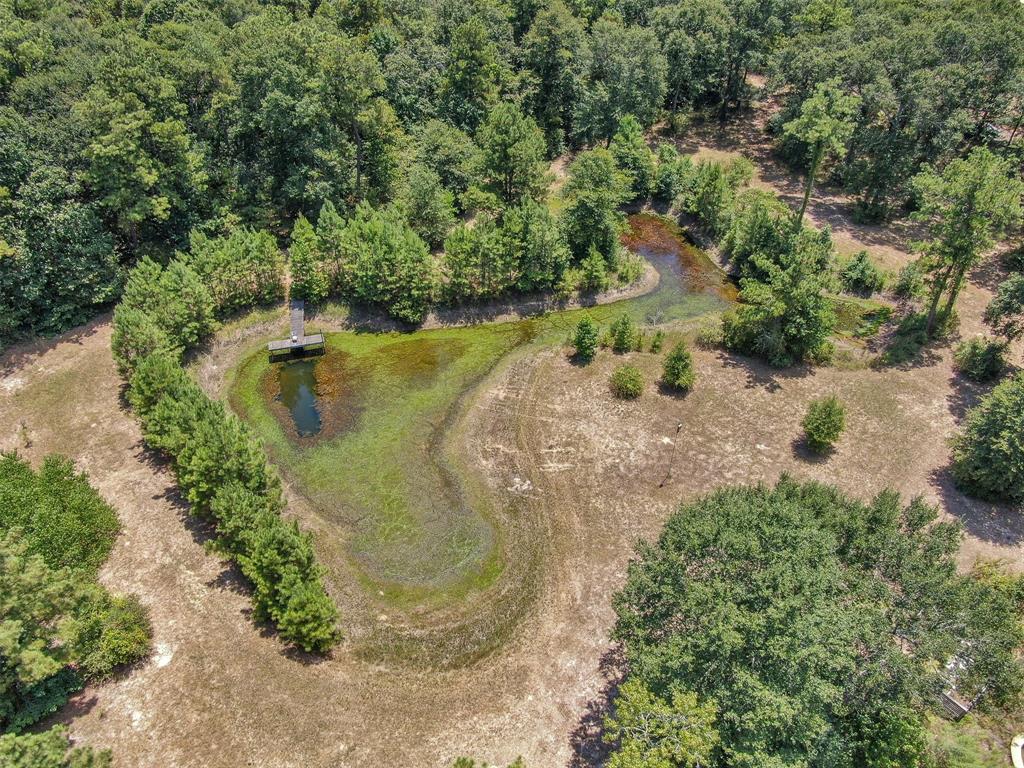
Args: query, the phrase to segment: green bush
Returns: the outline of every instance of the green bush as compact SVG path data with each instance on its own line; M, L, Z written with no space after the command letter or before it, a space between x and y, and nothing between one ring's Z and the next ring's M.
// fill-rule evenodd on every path
M659 353L663 347L665 335L663 331L659 329L655 333L652 339L649 349L651 353Z
M636 350L639 338L639 332L637 326L629 315L623 314L613 322L610 328L611 346L614 352L623 353Z
M611 377L610 382L611 392L620 399L636 399L642 394L645 385L642 372L635 366L628 364L624 364L616 368Z
M592 247L585 258L580 262L580 282L579 287L583 290L589 292L601 292L607 290L611 283L605 258L596 248Z
M850 261L842 267L839 274L843 289L851 293L866 295L881 291L884 286L885 278L884 274L871 260L866 250L862 250Z
M823 348L837 323L833 302L824 294L824 283L831 252L831 242L826 234L805 229L789 243L787 250L772 254L754 254L752 259L756 272L763 277L747 277L742 280L741 305L723 317L723 342L732 351L763 358L772 365L782 367L822 358Z
M352 217L339 232L324 234L338 239L342 266L339 270L338 291L356 302L380 306L392 317L407 323L417 323L422 320L434 298L435 281L434 262L427 245L408 224L401 210L395 206L379 209L361 202Z
M671 350L664 361L662 381L667 387L681 391L688 391L692 388L695 381L695 374L692 357L684 342L680 342Z
M162 350L180 353L180 349L176 348L168 336L145 311L121 304L116 307L113 315L111 347L112 353L119 375L128 379L139 362L158 350Z
M968 379L979 382L990 382L1000 378L1005 371L1007 363L1006 356L1008 346L1006 342L992 339L973 338L958 345L954 353L954 363L957 370Z
M892 287L893 293L900 298L911 299L923 296L926 290L924 271L919 261L915 260L906 265L900 270Z
M318 235L305 217L301 215L295 221L291 234L291 241L289 252L291 278L290 293L291 298L314 302L319 302L327 297L329 290L329 281L320 248Z
M629 178L632 199L645 199L653 192L655 181L655 167L654 158L646 142L642 125L631 115L627 115L619 121L618 128L611 141L610 150L615 160L616 166Z
M107 558L120 527L116 514L89 483L86 475L76 473L71 460L55 455L46 457L37 473L30 465L13 454L0 455L0 530L20 529L22 537L30 552L41 555L49 568L65 568L94 576Z
M964 429L953 441L953 476L958 486L968 494L984 499L1019 503L1024 500L1024 372L996 386L975 408L968 412Z
M81 680L69 665L75 660L73 645L69 642L76 617L82 612L78 580L70 571L50 569L40 555L32 553L18 530L0 530L0 629L0 731L17 731L34 723L61 707L69 694L81 686Z
M583 362L590 362L595 356L598 344L598 327L588 315L583 315L576 327L573 338L576 357Z
M0 633L0 729L25 727L60 707L69 694L81 686L82 679L95 680L107 677L118 667L136 662L149 653L151 633L148 617L135 597L112 596L95 580L99 569L107 559L120 526L115 512L66 458L47 456L38 472L12 454L0 456L0 593L2 600L0 623L8 622L9 634Z
M643 273L645 263L642 258L635 254L630 252L623 252L618 259L616 270L617 279L620 285L630 285L639 279Z
M707 350L718 348L724 345L723 326L721 322L703 324L698 330L695 338L695 342L698 347Z
M78 667L90 679L101 680L110 676L117 669L136 662L149 654L151 649L151 632L148 612L135 596L110 596L103 591L92 598L90 609L85 617L77 623L75 631L75 643L79 650Z
M802 423L807 444L810 449L816 453L828 453L845 428L845 408L835 396L829 396L812 402Z
M230 482L218 490L211 504L211 513L218 523L219 547L238 561L243 573L253 585L253 603L257 619L274 621L282 635L308 651L324 652L338 641L337 610L323 586L323 571L316 562L311 537L300 532L296 524L284 521L280 515L284 505L279 494L255 493L237 482Z
M0 735L0 764L6 768L109 768L111 764L111 754L109 750L97 751L87 748L72 746L65 726L56 726L44 732L19 734L11 733Z
M165 269L146 258L141 260L129 275L118 311L134 309L147 315L151 324L160 329L167 337L166 346L177 349L184 349L195 345L216 328L214 299L202 278L181 258L173 259Z
M692 162L689 157L681 157L675 147L669 143L660 143L657 149L657 166L654 196L658 199L671 204L678 198L686 193L692 181L694 171Z

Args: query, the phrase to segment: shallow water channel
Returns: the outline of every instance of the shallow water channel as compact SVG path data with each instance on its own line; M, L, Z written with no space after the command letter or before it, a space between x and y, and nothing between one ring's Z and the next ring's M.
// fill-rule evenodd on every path
M390 371L423 381L435 376L442 367L461 352L426 338L419 332L406 341L383 348L377 360L354 361L336 349L319 358L286 361L277 365L276 374L266 393L284 407L292 422L287 431L299 439L313 438L320 434L326 422L336 421L338 408L351 418L356 386L331 386L340 377L367 382L367 368L386 366ZM617 312L630 311L639 322L657 324L692 315L704 305L711 310L717 302L735 299L735 289L702 251L687 240L682 230L660 217L644 214L631 216L623 242L654 265L661 275L658 287L648 295L590 310L591 314L606 315L611 307ZM550 313L545 318L549 326L561 315L576 315L576 311ZM354 419L345 418L346 426L351 427ZM523 334L523 341L533 334Z

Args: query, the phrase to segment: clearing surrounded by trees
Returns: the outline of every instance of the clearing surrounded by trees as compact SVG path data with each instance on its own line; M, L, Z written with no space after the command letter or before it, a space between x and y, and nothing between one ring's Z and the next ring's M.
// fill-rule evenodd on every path
M1024 5L1004 0L970 3L791 0L650 2L220 2L204 1L0 3L0 748L3 768L322 766L581 768L1009 768L1011 740L1024 731L1024 124Z

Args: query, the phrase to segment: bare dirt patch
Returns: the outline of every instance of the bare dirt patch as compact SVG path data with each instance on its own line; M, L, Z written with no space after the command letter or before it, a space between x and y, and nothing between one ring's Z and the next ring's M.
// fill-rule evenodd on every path
M537 546L542 570L537 607L505 648L468 667L441 673L360 662L344 647L323 662L295 656L250 619L248 602L235 574L202 549L202 531L185 519L168 473L142 450L135 421L119 401L119 384L108 353L109 326L99 322L81 337L44 345L0 381L8 393L0 403L2 448L19 448L35 461L51 450L71 454L118 510L125 528L102 578L112 589L138 591L153 613L157 652L149 664L119 680L84 691L62 715L79 739L116 750L119 766L310 766L445 765L459 753L505 762L522 753L533 766L560 766L589 749L587 711L606 685L610 595L621 583L634 539L653 535L674 505L724 482L772 481L784 471L835 483L861 498L888 484L908 494L922 493L964 522L970 536L962 554L965 565L978 556L1011 558L1019 567L1024 530L1019 513L965 500L945 481L946 438L977 392L961 387L945 358L932 366L896 371L777 371L715 352L697 351L698 388L685 399L663 395L652 386L635 404L616 401L607 390L607 376L621 358L605 352L589 367L577 368L560 349L512 359L486 383L464 418L459 449L495 495L513 501L525 539ZM810 462L795 444L806 400L830 392L838 394L850 407L849 429L830 460ZM654 380L661 360L651 354L629 356ZM32 446L19 442L24 420Z

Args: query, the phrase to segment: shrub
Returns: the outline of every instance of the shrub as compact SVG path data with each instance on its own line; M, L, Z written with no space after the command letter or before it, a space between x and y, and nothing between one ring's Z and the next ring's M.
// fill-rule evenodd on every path
M611 377L610 382L611 392L620 399L636 399L642 394L644 387L644 381L642 373L637 367L629 364L624 364L616 368Z
M56 726L44 732L19 734L11 733L0 735L0 764L6 768L111 768L111 753L107 750L98 752L86 747L73 747L67 733L66 726Z
M764 358L773 365L782 367L813 359L819 353L837 323L833 302L824 294L824 282L832 245L826 232L818 233L805 229L792 240L788 249L768 257L755 254L752 258L754 265L763 278L746 277L742 281L741 299L744 303L723 318L723 340L726 347L733 351Z
M806 415L802 423L807 444L810 449L816 453L822 454L830 451L832 447L845 428L845 408L835 396L829 396L811 402Z
M432 247L441 245L455 221L454 194L444 187L440 177L436 171L428 166L417 163L410 167L407 181L401 200L410 227Z
M47 456L38 472L12 454L0 457L0 539L16 534L16 539L7 538L7 549L0 548L0 558L21 562L19 569L28 579L28 583L9 582L3 585L5 619L41 621L60 636L50 653L33 659L33 635L23 632L14 645L27 644L19 664L28 664L21 673L22 689L12 706L0 682L0 727L12 708L17 714L14 719L26 725L62 705L65 696L79 685L81 677L102 680L117 667L137 661L149 653L151 634L148 616L135 597L111 596L96 580L96 574L108 556L120 526L116 514L91 485L84 474L76 474L71 461L59 456ZM4 663L0 659L0 677L4 676ZM61 665L73 663L76 667L63 669Z
M973 338L958 345L954 353L954 363L957 370L968 379L979 382L990 382L999 378L1006 369L1006 362L1007 342L991 339Z
M88 615L76 625L75 643L80 649L78 662L80 670L92 679L101 680L110 676L116 669L133 663L147 656L151 649L151 635L149 613L136 596L110 596L103 591L94 597Z
M788 249L792 234L792 210L772 193L762 190L746 190L738 195L734 204L729 228L722 240L722 250L728 254L731 267L735 273L746 277L760 275L761 271L756 268L755 257L774 259L775 255Z
M636 349L639 337L639 333L636 325L629 315L624 314L612 323L610 331L611 335L611 345L614 352L621 353L632 351Z
M296 220L292 229L289 256L291 264L291 281L290 294L292 298L315 302L320 301L327 297L329 290L329 282L320 249L318 236L309 222L304 216L300 215Z
M840 270L840 279L844 289L852 293L869 295L883 289L885 280L883 272L872 262L866 250L862 250Z
M651 353L659 353L663 347L665 335L663 331L659 329L655 333L653 337L649 348Z
M671 350L664 361L662 381L667 387L681 391L688 391L692 388L695 381L695 373L691 354L686 347L685 342L680 342Z
M644 262L642 258L635 254L630 252L625 252L619 257L616 270L618 281L621 285L627 285L631 284L640 278L644 270Z
M94 575L106 560L120 527L116 514L90 484L85 474L77 474L71 461L56 455L47 456L37 473L28 463L11 454L0 455L0 530L20 529L22 537L30 552L41 555L49 568L66 568Z
M139 326L138 314L126 312L130 309L146 314L149 325L160 329L167 337L163 345L175 349L182 349L195 345L216 328L214 299L201 277L182 259L174 259L166 268L162 268L147 258L143 258L129 275L123 298L116 311L122 313L122 323ZM144 331L134 328L125 339L111 341L120 366L132 357L119 352L120 345L135 350L143 346L137 340L141 338L148 340L151 348L155 334L150 328Z
M1024 372L998 385L974 408L969 411L964 429L953 441L953 475L958 487L971 495L984 499L1007 501L1017 503L1024 501Z
M610 150L615 160L616 165L629 179L633 199L645 199L652 193L655 181L655 167L653 155L647 145L642 126L632 115L627 115L619 121L618 128L611 140Z
M892 288L893 293L900 298L911 299L920 297L924 295L926 288L923 269L919 261L915 260L902 268L898 274Z
M435 280L434 263L427 245L407 224L401 211L393 206L379 210L361 202L342 234L346 279L341 282L344 292L357 301L382 306L392 317L408 323L418 323L423 319L433 298Z
M724 342L723 327L721 322L704 324L698 330L695 340L696 345L703 349L714 349L723 346Z
M590 362L595 356L598 344L598 327L588 315L584 315L576 326L573 341L576 357L583 362Z
M592 247L587 256L580 264L580 288L585 291L594 292L601 292L607 290L610 286L610 279L605 258L596 248Z
M69 571L50 569L40 555L32 553L18 530L0 530L0 605L2 609L0 667L0 732L20 730L56 710L64 703L69 693L81 686L81 680L68 666L74 659L72 646L67 640L78 609L78 584Z
M273 236L269 232L240 228L223 237L213 239L197 233L191 236L187 262L203 279L210 290L218 316L222 316L256 304L268 304L284 298L284 258Z
M178 351L167 335L147 313L141 310L123 304L117 306L113 314L111 349L119 375L126 378L130 377L140 361L158 350Z
M657 164L655 188L654 194L656 198L671 204L681 195L685 194L692 180L693 170L692 162L689 157L681 157L675 147L668 143L660 143L657 149Z

